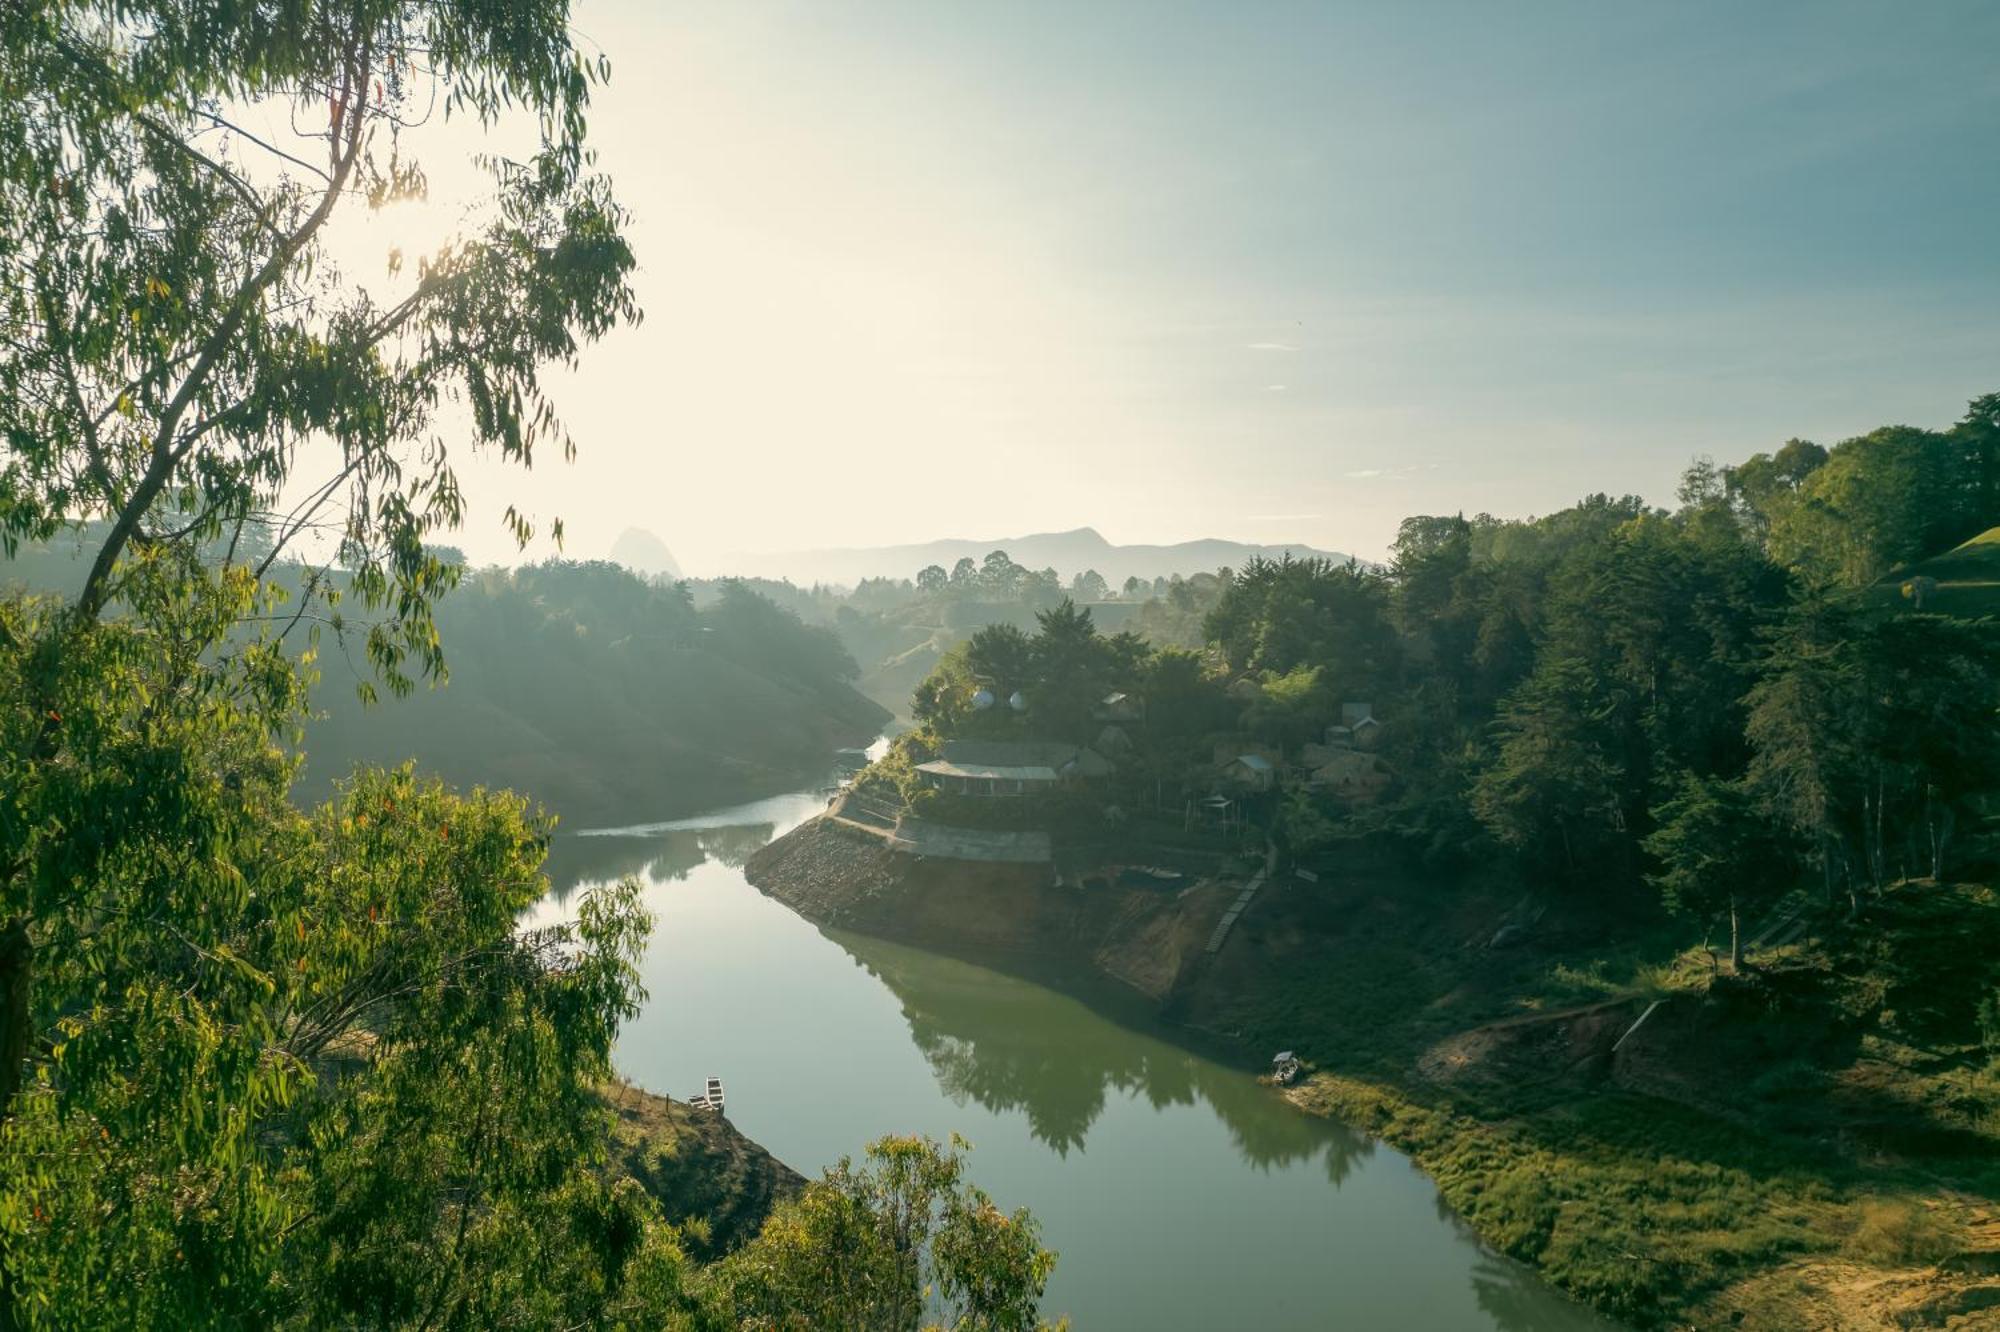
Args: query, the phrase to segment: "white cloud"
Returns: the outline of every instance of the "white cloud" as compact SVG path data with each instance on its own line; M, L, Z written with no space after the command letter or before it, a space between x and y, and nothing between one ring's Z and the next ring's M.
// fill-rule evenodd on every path
M1248 343L1247 349L1256 351L1295 352L1300 349L1295 345L1274 341Z
M1284 384L1268 384L1264 386L1264 392L1282 392L1287 391L1288 386Z

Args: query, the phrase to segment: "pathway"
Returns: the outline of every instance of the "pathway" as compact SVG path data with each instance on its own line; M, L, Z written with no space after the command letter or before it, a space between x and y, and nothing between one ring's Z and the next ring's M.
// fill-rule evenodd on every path
M1267 854L1264 868L1259 870L1250 880L1218 922L1205 948L1205 952L1210 955L1218 953L1226 941L1229 932L1267 880L1274 866L1277 854L1275 844L1267 842Z

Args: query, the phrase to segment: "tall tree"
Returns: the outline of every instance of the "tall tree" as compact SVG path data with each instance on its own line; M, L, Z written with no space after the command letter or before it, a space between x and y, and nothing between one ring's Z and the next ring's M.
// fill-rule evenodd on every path
M2000 523L2000 392L1975 398L1951 433L1963 453L1963 466L1967 475L1975 532Z
M985 555L979 569L979 580L983 591L992 598L1002 600L1011 599L1019 592L1022 582L1028 575L1028 571L1013 561L1006 551L997 549Z
M316 1074L296 1049L298 989L354 955L305 950L327 929L306 880L346 871L283 811L287 765L270 747L295 725L302 696L288 631L309 624L356 631L380 677L397 689L444 669L430 608L459 571L429 543L464 513L452 462L472 447L524 464L571 444L541 387L541 373L636 311L620 211L588 163L584 111L603 66L572 49L564 4L498 8L472 0L318 0L272 7L207 0L49 0L0 15L0 439L0 544L83 531L93 548L74 597L0 611L7 740L0 770L0 1327L59 1318L65 1291L110 1300L108 1322L184 1326L266 1316L275 1244L295 1226L270 1115ZM337 214L422 192L415 125L431 104L494 129L526 120L525 140L493 142L489 207L466 235L368 287L342 277L329 246ZM275 105L299 131L281 144L234 124L238 108ZM618 1011L617 987L562 1001L576 1019ZM38 1192L56 1164L74 1190L58 1214ZM513 946L506 892L493 896L501 954ZM513 534L525 542L535 525L510 511ZM302 573L277 577L284 558L311 560Z
M983 627L974 633L968 642L966 661L974 680L1003 699L1013 692L1032 685L1035 673L1034 650L1030 637L1015 625L1002 623Z
M1743 962L1741 921L1744 915L1782 895L1790 885L1789 869L1795 865L1788 842L1744 782L1685 774L1672 797L1655 810L1655 829L1645 838L1645 849L1656 865L1649 877L1669 911L1700 920L1728 919L1730 970L1741 971Z
M571 49L561 7L508 16L467 0L437 4L332 0L279 13L221 3L136 5L70 0L13 11L0 37L0 260L9 273L0 313L10 333L0 364L0 539L9 548L85 519L100 518L86 581L62 614L37 620L28 656L50 665L25 683L44 693L114 600L159 634L167 695L206 675L224 688L273 664L253 647L206 659L226 632L257 621L295 626L342 591L381 615L365 633L366 653L394 687L444 667L429 608L458 572L425 544L462 515L453 440L529 464L539 445L571 446L539 384L543 368L637 311L625 280L632 263L606 183L589 173L583 135L589 84L603 69ZM483 228L421 260L392 297L340 282L326 248L329 221L356 197L378 205L422 190L423 177L401 130L431 97L490 124L519 108L542 125L524 157L494 156L492 208ZM34 815L7 845L2 995L17 992L49 913L78 907L36 890ZM329 526L340 535L280 613L267 575L301 537ZM230 109L263 99L292 104L302 141L294 153L234 128ZM22 784L61 759L68 733L52 716L26 749ZM12 1002L0 1011L0 1045L20 1048L27 1015ZM0 1105L18 1082L18 1066L0 1067ZM530 537L531 521L510 510L516 537Z
M1085 603L1103 601L1108 597L1110 592L1109 585L1102 575L1093 569L1087 569L1075 576L1071 583L1070 592L1074 599Z
M1752 787L1768 809L1797 833L1820 868L1829 898L1837 881L1851 882L1849 855L1844 830L1855 779L1868 741L1865 688L1855 640L1859 626L1851 606L1822 583L1807 582L1779 621L1767 633L1767 648L1758 679L1747 695L1746 737L1753 751L1747 775Z
M1087 739L1090 710L1112 684L1113 658L1107 641L1097 634L1090 611L1065 596L1054 608L1036 613L1038 631L1032 640L1034 680L1030 693L1031 713L1035 729L1056 738Z
M1605 730L1606 707L1584 662L1559 656L1545 661L1507 700L1495 725L1497 744L1492 763L1480 773L1470 797L1478 819L1498 841L1522 854L1530 865L1575 883L1592 870L1617 871L1617 854L1629 837L1630 829L1623 795L1627 776L1615 738Z

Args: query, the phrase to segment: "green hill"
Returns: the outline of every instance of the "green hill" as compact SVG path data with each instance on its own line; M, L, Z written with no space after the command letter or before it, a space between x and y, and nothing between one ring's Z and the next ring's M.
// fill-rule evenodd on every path
M458 786L516 789L575 825L670 817L772 793L826 774L837 748L866 744L890 722L890 712L856 691L856 662L830 629L812 626L743 583L722 582L698 609L684 584L653 583L612 563L555 561L519 569L470 570L437 607L437 625L446 649L449 683L363 706L355 688L368 674L360 644L323 636L304 749L308 759L295 793L302 802L322 801L355 765L413 761ZM49 542L26 544L0 563L0 587L74 596L96 531L88 526ZM349 604L350 619L359 625L366 613Z
M2000 613L2000 527L1994 527L1942 554L1894 572L1875 586L1872 599L1899 602L1911 608L1918 602L1919 580L1931 580L1934 585L1920 588L1923 610L1968 617Z
M851 686L856 666L830 631L803 624L797 616L738 584L698 612L680 587L651 585L610 564L548 563L510 572L496 569L469 575L438 609L439 632L449 646L449 685L363 706L356 696L354 675L338 652L327 651L315 704L325 714L307 727L301 797L319 798L356 763L395 763L409 758L458 785L505 786L540 800L572 826L667 817L769 793L830 771L834 749L867 743L890 717Z

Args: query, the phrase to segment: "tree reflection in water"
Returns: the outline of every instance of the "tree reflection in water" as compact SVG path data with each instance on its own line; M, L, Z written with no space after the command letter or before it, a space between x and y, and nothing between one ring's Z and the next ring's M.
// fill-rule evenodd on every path
M749 856L772 839L775 827L771 822L732 825L654 828L556 835L552 840L545 867L555 899L564 904L580 886L614 881L627 875L638 875L659 882L681 881L694 869L711 860L739 869Z
M867 936L827 932L898 997L912 1035L945 1092L960 1104L972 1099L989 1110L1023 1112L1035 1137L1062 1155L1081 1150L1111 1091L1142 1097L1156 1109L1205 1102L1225 1124L1243 1160L1263 1170L1321 1157L1336 1187L1374 1150L1372 1141L1337 1123L1300 1114L1250 1078L1150 1036L1116 1026L1071 999L1042 987Z
M1609 1332L1610 1324L1581 1305L1567 1305L1523 1265L1490 1253L1477 1260L1472 1272L1472 1283L1478 1307L1492 1319L1496 1332Z
M869 986L866 1011L867 1035L898 1093L928 1103L926 1076L954 1103L1012 1117L1057 1158L1082 1158L1099 1123L1161 1130L1133 1155L1126 1142L1101 1142L1097 1153L1112 1170L1148 1170L1158 1144L1200 1143L1202 1158L1188 1163L1212 1181L1235 1171L1202 1117L1211 1113L1224 1125L1237 1159L1265 1173L1303 1166L1310 1195L1315 1161L1339 1188L1375 1153L1372 1141L1337 1123L1305 1116L1248 1077L1138 1031L1127 1030L1057 992L961 962L871 938L826 932L829 940L888 989L903 1017L897 1025ZM777 833L818 811L816 798L793 795L686 821L554 837L547 868L557 900L571 899L580 886L636 873L660 885L695 878L704 891L756 894L729 871ZM1490 1254L1468 1255L1455 1251L1449 1280L1460 1326L1470 1326L1473 1303L1497 1332L1607 1332L1608 1325L1554 1297L1523 1268ZM733 955L724 969L729 985L755 986L759 1012L749 1020L784 1024L775 1045L800 1035L790 1006L812 998L767 971L799 964L801 944L817 959L816 984L840 979L814 932L801 926L781 931L790 942L764 958ZM755 912L715 917L722 938L755 955L776 906L761 902ZM1298 1190L1279 1188L1270 1195L1296 1225L1316 1217L1337 1234L1343 1222L1303 1203ZM1381 1201L1377 1188L1353 1193L1363 1211ZM1120 1251L1112 1245L1102 1258L1120 1281ZM921 1067L910 1064L900 1025L922 1057ZM833 1006L845 1021L864 1017L851 1003ZM1056 1186L1050 1215L1061 1221L1066 1214ZM664 897L696 909L681 890L669 890ZM1144 1105L1163 1116L1148 1125ZM882 1109L867 1110L871 1132ZM1011 1135L1015 1150L1036 1151ZM1459 1284L1469 1267L1471 1290Z
M1480 1310L1490 1317L1496 1332L1615 1332L1613 1325L1581 1305L1569 1303L1524 1265L1487 1249L1475 1261L1470 1274L1475 1300ZM1481 1244L1469 1225L1450 1208L1440 1192L1433 1200L1438 1217L1475 1244Z

